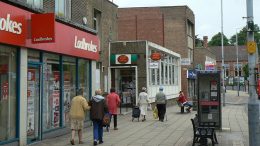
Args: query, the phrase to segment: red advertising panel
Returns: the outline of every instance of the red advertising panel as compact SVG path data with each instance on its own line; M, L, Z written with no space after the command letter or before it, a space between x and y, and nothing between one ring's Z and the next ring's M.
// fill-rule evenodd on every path
M42 43L55 42L55 14L53 13L47 13L45 14L32 14L31 17L31 29L32 43Z
M0 9L1 7L0 16L0 42L9 44L18 45L20 46L25 44L26 34L26 26L27 28L26 22L25 15L23 15L21 10L19 9L15 9L15 7L9 5L4 3L0 2Z

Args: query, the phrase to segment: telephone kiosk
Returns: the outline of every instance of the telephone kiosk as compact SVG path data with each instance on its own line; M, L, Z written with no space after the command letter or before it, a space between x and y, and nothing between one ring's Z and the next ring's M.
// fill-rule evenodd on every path
M198 114L199 122L215 122L216 124L216 129L221 129L222 122L221 117L221 94L220 90L221 86L220 76L221 72L216 70L212 71L213 70L207 71L209 70L198 70L197 73L197 87L198 107Z

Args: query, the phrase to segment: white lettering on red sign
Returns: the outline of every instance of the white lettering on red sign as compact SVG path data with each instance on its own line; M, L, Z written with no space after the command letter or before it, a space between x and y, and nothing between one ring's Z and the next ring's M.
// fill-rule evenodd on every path
M17 22L10 19L10 13L9 15L8 13L6 18L1 18L0 16L0 29L1 31L5 31L10 32L16 34L20 34L22 33L22 29L21 26L22 28L22 23Z
M34 42L39 42L48 41L52 41L54 39L50 37L40 37L38 38L34 38Z
M89 51L93 52L97 52L97 45L93 44L91 40L90 43L86 42L85 38L82 38L82 40L78 40L78 38L79 37L75 36L75 41L74 46L75 48Z

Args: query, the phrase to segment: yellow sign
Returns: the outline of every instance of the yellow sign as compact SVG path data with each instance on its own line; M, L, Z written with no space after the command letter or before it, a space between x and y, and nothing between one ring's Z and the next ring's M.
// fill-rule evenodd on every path
M256 43L254 41L251 41L247 42L247 49L248 53L252 54L256 52Z

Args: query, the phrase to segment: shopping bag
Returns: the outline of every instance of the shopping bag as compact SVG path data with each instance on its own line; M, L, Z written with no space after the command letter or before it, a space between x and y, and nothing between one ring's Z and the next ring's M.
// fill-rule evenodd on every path
M155 107L153 111L153 115L154 119L158 119L158 110L156 106Z
M108 113L106 113L103 118L102 124L105 126L109 126L110 124L110 116L112 116Z

